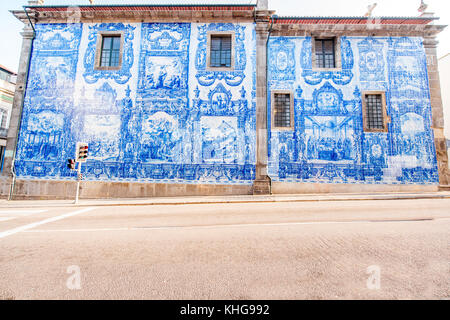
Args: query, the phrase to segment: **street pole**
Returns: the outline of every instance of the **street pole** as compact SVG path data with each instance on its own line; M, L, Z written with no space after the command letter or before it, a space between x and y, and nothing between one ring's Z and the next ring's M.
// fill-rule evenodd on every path
M78 163L77 178L76 196L74 204L78 204L79 197L80 183L82 179L81 167L83 162L86 162L88 157L88 150L89 148L87 143L83 142L77 142L76 146L75 159L74 161ZM69 161L70 163L70 158Z
M81 167L82 163L80 162L78 162L77 180L77 183L76 196L74 204L78 204L79 197L79 193L81 178Z

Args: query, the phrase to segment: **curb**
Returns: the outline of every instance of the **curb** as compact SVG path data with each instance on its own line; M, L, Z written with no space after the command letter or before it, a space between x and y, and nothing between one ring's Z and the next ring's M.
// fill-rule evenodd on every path
M15 201L0 200L0 208L31 208L54 207L101 207L124 206L147 206L190 205L230 204L265 203L285 203L318 202L333 202L356 201L371 201L418 200L441 199L450 199L450 193L448 194L401 195L397 194L393 195L373 195L369 196L365 195L357 196L358 195L336 196L312 196L308 197L290 196L280 196L274 197L270 196L250 199L207 199L200 200L192 199L192 201L186 200L181 200L180 198L168 199L161 199L158 201L144 201L137 199L132 199L114 200L112 203L107 200L98 202L87 200L81 200L75 205L71 200L61 203L46 203L38 204L14 203Z

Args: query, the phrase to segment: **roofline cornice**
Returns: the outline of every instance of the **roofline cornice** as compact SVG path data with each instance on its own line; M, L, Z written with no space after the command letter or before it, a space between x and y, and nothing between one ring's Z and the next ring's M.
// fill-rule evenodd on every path
M273 29L272 36L313 36L317 37L338 36L352 36L397 37L406 36L429 37L434 37L441 32L448 26L444 25L416 25L398 24L400 25L382 24L375 25L367 24L295 24L291 25L285 24L274 24Z
M228 4L198 5L120 5L42 6L25 6L23 10L17 10L11 11L21 22L28 23L26 11L34 23L66 23L69 19L73 20L74 10L79 10L79 22L83 23L114 22L118 21L131 23L154 22L233 22L254 22L259 13L255 4ZM339 33L350 32L349 35L364 34L402 36L408 35L427 36L432 36L441 32L446 26L429 24L440 18L434 17L282 17L274 15L274 11L267 11L267 18L271 18L274 23L274 31L287 36L305 34L321 31L333 31Z
M57 8L67 8L71 7L88 8L116 8L139 7L155 8L170 7L178 7L182 8L191 7L195 8L202 7L249 7L256 8L257 4L172 4L174 5L166 4L155 5L135 4L127 4L119 5L114 5L47 5L23 6L26 8L36 9Z
M79 22L84 23L113 22L119 21L132 23L153 22L229 22L233 21L242 22L253 22L255 14L255 5L217 5L160 5L155 6L141 5L121 5L109 6L105 5L89 6L27 6L22 10L14 10L10 11L15 17L24 23L28 23L26 11L34 23L66 23L69 19L73 21L75 11L78 11Z

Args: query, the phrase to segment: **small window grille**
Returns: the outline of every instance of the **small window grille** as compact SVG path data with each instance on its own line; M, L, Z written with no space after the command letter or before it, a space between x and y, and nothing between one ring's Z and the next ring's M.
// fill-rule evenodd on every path
M366 109L367 127L369 129L385 129L384 124L383 106L382 95L380 94L365 94Z
M274 96L274 127L287 128L291 127L291 94L285 94L275 93Z

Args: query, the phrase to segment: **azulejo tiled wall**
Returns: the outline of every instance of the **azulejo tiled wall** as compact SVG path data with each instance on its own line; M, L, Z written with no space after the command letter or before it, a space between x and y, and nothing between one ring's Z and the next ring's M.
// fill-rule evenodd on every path
M308 37L271 37L269 44L269 90L290 90L294 95L294 107L295 127L292 131L270 129L269 148L269 174L274 181L327 183L438 184L438 172L431 121L431 110L425 54L421 38L344 37L340 38L342 68L334 71L318 71L312 67L312 39ZM368 133L363 131L362 91L386 91L387 113L391 120L386 133Z
M86 180L236 184L250 184L254 181L256 133L255 115L256 99L256 40L254 24L151 23L137 24L110 23L106 24L38 24L32 57L15 166L17 175L24 179L41 179L72 180L75 173L66 168L67 159L74 158L76 141L88 141L90 148L88 162L82 166ZM233 71L211 71L206 68L207 37L208 31L226 31L235 33L235 66ZM102 71L95 69L95 55L98 35L104 31L120 31L124 36L122 68L118 70Z
M254 24L192 23L102 23L96 24L37 24L37 35L34 42L15 167L18 177L25 179L73 180L76 174L65 167L67 159L74 158L76 141L84 141L90 144L90 159L82 168L86 180L185 183L251 184L255 178L256 120L256 37ZM420 38L385 38L341 37L340 42L342 68L336 71L317 71L312 64L312 39L308 37L271 37L269 44L269 90L291 90L294 95L294 129L290 131L269 130L269 174L274 181L345 183L438 184L438 173L431 124L431 111L424 49ZM387 113L391 119L387 133L365 133L363 128L361 95L362 91L386 91ZM233 32L235 40L234 70L230 71L214 71L207 67L207 46L208 32ZM120 70L102 71L94 69L98 34L105 31L120 31L124 37L122 66Z

